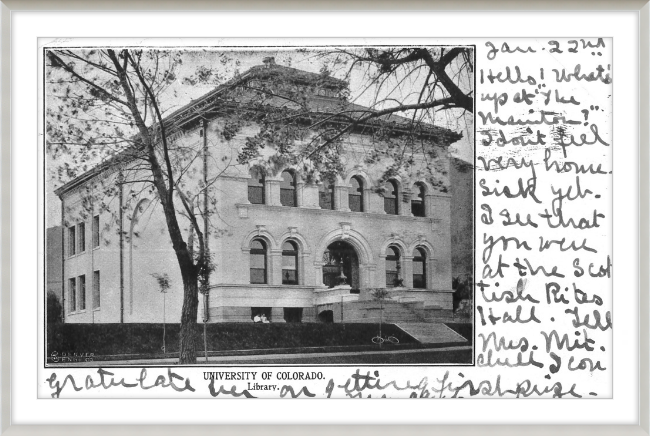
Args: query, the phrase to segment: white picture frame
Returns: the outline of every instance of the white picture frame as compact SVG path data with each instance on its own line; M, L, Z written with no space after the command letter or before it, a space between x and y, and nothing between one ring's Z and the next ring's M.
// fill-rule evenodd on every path
M100 1L89 4L72 1L38 2L1 1L2 44L2 84L0 88L3 115L0 130L2 137L2 159L0 171L2 186L2 271L1 318L3 322L2 337L2 375L0 379L2 408L1 420L2 432L7 434L110 433L200 434L217 431L229 434L303 434L307 432L319 434L352 433L363 434L543 434L552 432L559 435L598 434L649 434L648 395L648 170L648 123L639 123L639 185L630 188L639 192L639 219L638 240L641 246L638 256L632 255L640 267L638 280L640 297L638 306L641 313L639 326L638 421L636 425L616 426L587 425L543 426L437 426L428 425L406 426L402 420L398 426L372 426L354 427L322 425L310 428L291 426L223 426L217 429L199 426L151 426L144 428L133 425L114 427L102 425L110 422L94 423L83 422L84 426L32 426L20 425L12 421L12 402L16 398L14 390L22 388L29 392L31 386L28 380L12 381L11 361L12 325L24 308L11 311L12 276L15 272L12 257L16 234L12 234L12 205L15 199L16 175L21 169L12 166L11 156L13 151L11 123L12 106L21 92L11 88L11 65L12 29L26 23L17 23L12 19L19 10L48 11L83 11L97 13L101 10L153 11L158 10L285 10L395 10L425 11L444 10L492 10L509 11L524 8L534 14L534 10L550 11L625 10L638 14L639 24L638 39L640 46L639 120L647 120L649 96L648 41L650 18L648 1L612 2L593 3L585 1L571 2L530 2L524 5L507 2L465 2L457 3L435 2L379 2L359 1L346 3L330 2L315 2L308 4L289 1L253 2L243 5L225 2L162 2L146 1L130 2ZM372 414L378 410L375 401L361 404L342 401L335 409L342 411L353 406L360 419L345 419L350 423L372 423ZM398 400L389 407L399 415L406 413L412 406ZM301 401L295 406L297 411L322 406L322 402L308 403ZM511 401L500 400L506 408L512 406ZM237 408L248 408L248 403L238 404ZM329 421L323 417L317 424L325 424ZM377 34L368 36L382 36L382 30L377 28ZM296 423L287 415L286 423ZM463 408L468 400L457 403ZM147 410L147 415L156 409L152 408ZM511 36L504 32L501 36Z

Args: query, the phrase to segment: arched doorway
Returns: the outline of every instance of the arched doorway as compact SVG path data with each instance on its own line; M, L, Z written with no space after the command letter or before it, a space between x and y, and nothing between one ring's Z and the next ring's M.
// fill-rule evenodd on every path
M359 289L359 262L357 254L353 246L346 242L340 240L332 243L328 246L323 255L323 283L330 288L340 285L348 285L353 289Z
M319 321L323 323L333 323L333 311L331 310L324 310L319 313L318 316Z

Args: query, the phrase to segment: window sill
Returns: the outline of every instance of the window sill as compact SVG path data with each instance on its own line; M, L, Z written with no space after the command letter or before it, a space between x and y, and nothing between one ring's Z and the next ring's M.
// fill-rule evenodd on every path
M275 206L263 204L238 203L234 206L239 210L239 218L249 218L249 214L251 210L266 210L279 212L284 211L297 210L303 213L309 213L327 215L332 215L361 217L373 219L388 220L394 220L420 222L432 222L436 223L441 220L431 217L418 217L411 215L397 215L387 214L383 211L379 212L358 212L347 209L326 209L301 206L295 207L279 206Z
M240 288L273 289L286 289L287 287L291 287L291 289L302 290L313 290L318 286L298 285L288 285L266 284L228 284L222 283L220 284L215 284L210 286L211 290L217 289L230 288Z

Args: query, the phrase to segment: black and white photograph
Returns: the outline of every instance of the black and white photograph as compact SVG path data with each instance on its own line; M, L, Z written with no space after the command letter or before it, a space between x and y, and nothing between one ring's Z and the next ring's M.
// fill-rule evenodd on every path
M475 45L207 46L166 47L78 45L71 43L43 49L43 114L45 244L44 343L45 367L218 366L473 366L475 362L475 192L475 91L476 70ZM530 276L502 286L520 296Z

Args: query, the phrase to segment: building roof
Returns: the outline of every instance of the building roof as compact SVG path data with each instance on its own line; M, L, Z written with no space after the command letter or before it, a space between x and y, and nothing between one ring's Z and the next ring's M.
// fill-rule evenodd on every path
M305 104L310 113L325 117L334 116L344 110L348 114L358 114L372 112L371 109L331 95L346 90L349 83L325 74L314 73L275 64L274 58L264 58L264 65L256 66L218 86L213 90L194 100L163 118L165 126L180 128L209 116L211 110L223 109L225 105L238 106L257 103L253 94L240 94L233 98L230 93L239 86L256 80L262 82L270 79L275 83L283 83L309 87L314 91ZM135 147L130 147L96 166L53 191L59 196L119 163L132 158ZM463 135L442 127L426 124L421 127L421 133L440 138L447 144L455 143ZM380 121L365 123L369 125L380 123L389 123L399 130L400 125L408 126L413 120L394 114L387 114L376 118ZM278 92L277 96L271 95L264 99L265 106L272 108L291 108L291 103ZM331 94L319 95L315 90L329 90ZM133 138L137 141L138 135Z

